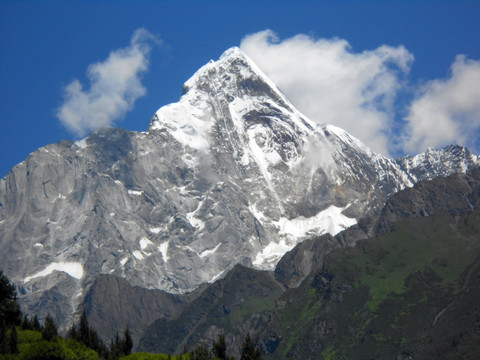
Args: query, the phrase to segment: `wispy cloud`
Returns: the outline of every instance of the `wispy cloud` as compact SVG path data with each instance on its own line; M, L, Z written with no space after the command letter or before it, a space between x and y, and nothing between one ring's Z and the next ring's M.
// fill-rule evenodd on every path
M473 151L478 151L480 127L480 61L469 60L465 56L459 55L451 66L451 72L449 78L431 81L421 88L409 109L409 114L406 119L407 123L406 133L404 137L405 151L416 152L424 151L426 147L437 147L454 143L470 147Z
M246 36L241 43L241 48L277 85L300 111L317 123L329 123L339 126L360 139L375 151L386 154L391 151L391 138L394 118L393 107L395 96L403 86L403 82L413 60L413 55L402 46L394 47L384 45L370 51L354 52L347 41L342 39L318 39L302 34L280 41L272 31L267 30Z
M73 81L64 88L64 103L57 109L56 114L60 121L66 126L69 131L78 136L83 136L93 130L111 126L115 120L122 118L127 112L132 109L136 100L146 94L146 90L141 81L141 76L149 68L149 55L153 44L158 44L162 41L143 28L136 30L132 36L129 46L111 52L105 61L92 64L87 68L87 76L90 82L90 87L86 90L78 80Z

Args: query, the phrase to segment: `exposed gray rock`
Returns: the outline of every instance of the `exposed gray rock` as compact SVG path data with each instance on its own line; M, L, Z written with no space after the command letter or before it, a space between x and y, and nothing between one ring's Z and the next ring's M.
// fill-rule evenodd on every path
M87 314L89 323L108 343L112 336L128 327L131 331L134 344L138 345L142 330L158 319L172 319L195 298L199 292L191 294L171 294L163 291L131 286L125 279L110 275L99 275L85 297L84 307Z
M390 231L392 224L402 219L410 217L418 217L434 215L459 215L474 210L480 210L480 169L476 168L464 174L457 173L446 177L439 177L431 181L423 181L416 184L413 188L408 191L402 191L396 194L389 199L381 212L374 229L375 235L380 235Z

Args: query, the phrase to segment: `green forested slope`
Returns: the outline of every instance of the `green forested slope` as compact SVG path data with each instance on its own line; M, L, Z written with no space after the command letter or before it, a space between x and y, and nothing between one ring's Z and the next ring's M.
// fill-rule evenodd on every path
M309 277L300 288L290 290L281 297L282 307L277 308L270 325L282 340L271 358L320 358L337 359L386 359L409 358L476 359L480 353L480 291L480 212L473 212L460 216L437 216L409 219L395 224L392 232L380 237L361 241L354 247L334 251L327 256L323 267Z

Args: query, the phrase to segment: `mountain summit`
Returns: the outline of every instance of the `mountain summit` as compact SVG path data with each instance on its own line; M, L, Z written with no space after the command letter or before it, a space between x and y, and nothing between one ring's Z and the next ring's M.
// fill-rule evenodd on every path
M6 274L17 284L24 308L37 314L55 313L58 322L65 325L73 315L88 288L99 274L111 274L127 279L131 284L176 293L188 292L202 284L219 279L237 264L263 269L273 269L284 253L309 236L327 233L334 234L356 223L358 218L366 213L378 211L392 194L421 180L465 170L478 165L478 159L465 148L453 147L395 160L374 153L358 140L336 126L315 124L298 112L267 76L237 47L224 52L219 60L205 65L184 84L184 93L179 102L162 107L154 114L147 132L131 132L120 129L101 130L80 141L58 143L38 149L0 181L0 261Z

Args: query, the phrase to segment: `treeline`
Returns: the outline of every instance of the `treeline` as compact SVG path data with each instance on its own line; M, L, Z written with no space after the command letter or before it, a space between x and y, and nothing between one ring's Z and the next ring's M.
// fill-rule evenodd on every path
M74 323L68 331L65 339L58 334L58 326L49 314L41 324L36 315L32 318L22 314L17 300L15 287L0 269L0 354L7 359L43 360L50 359L58 360L69 359L95 359L116 360L131 354L133 346L132 337L128 326L121 336L117 333L108 346L103 342L96 331L89 324L84 309L78 323ZM205 345L199 345L194 350L179 357L183 359L198 360L235 360L235 358L227 355L225 336L221 335L212 344L210 348ZM261 360L260 351L255 347L249 333L243 342L240 360ZM23 346L24 350L19 349L19 330L25 342L29 342L31 346ZM173 359L177 357L168 356Z
M36 341L36 353L45 353L45 357L41 357L40 354L32 354L35 359L50 358L60 359L64 358L62 354L69 354L75 351L81 351L82 348L74 344L75 342L81 344L97 353L99 357L108 360L116 360L123 356L127 356L132 353L133 343L130 331L127 326L121 338L118 332L108 348L100 338L98 334L88 323L85 310L83 311L79 321L70 328L65 339L58 335L58 327L53 318L48 314L42 325L36 315L31 319L27 315L23 316L16 298L16 291L14 285L10 283L8 279L0 269L0 355L12 354L11 355L19 354L19 339L17 327L23 331L33 331L41 334L41 341ZM67 342L57 346L52 346L51 342L60 342L57 340L66 340ZM29 336L35 338L34 334Z
M99 337L97 332L89 325L85 311L84 309L78 323L73 325L68 331L67 335L67 339L75 340L85 345L99 354L102 358L114 360L118 359L122 356L126 356L130 355L133 347L133 341L128 326L125 330L122 338L120 338L118 332L108 348Z
M16 294L15 287L12 285L4 274L2 270L0 270L0 354L4 355L8 353L18 353L18 336L16 326L21 325L21 313L19 305L16 300Z
M227 350L226 343L224 335L220 335L212 344L212 348L209 348L205 345L200 345L195 348L191 354L191 360L235 360L235 358L227 356ZM240 360L261 360L261 354L258 348L255 347L249 333L248 333L243 343L242 348Z

